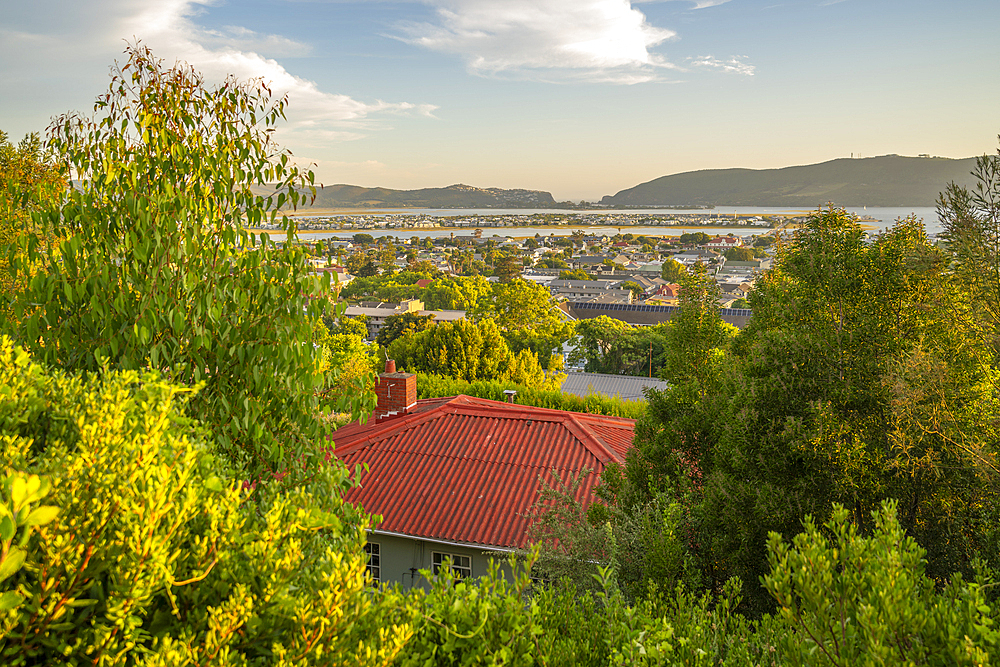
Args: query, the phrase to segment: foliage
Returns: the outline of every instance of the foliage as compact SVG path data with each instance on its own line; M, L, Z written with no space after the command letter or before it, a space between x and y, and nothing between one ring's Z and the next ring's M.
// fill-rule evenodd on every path
M106 366L122 369L159 368L176 382L204 387L187 405L215 432L217 442L235 464L253 470L276 469L292 456L312 455L311 442L323 432L315 417L319 405L314 390L324 382L309 339L326 301L310 298L327 290L328 280L311 277L304 252L294 245L294 222L281 218L287 237L283 248L245 231L267 217L275 223L277 207L302 200L298 188L310 186L312 177L289 165L287 153L276 152L268 130L283 115L285 100L274 100L264 83L229 80L211 90L197 73L181 65L167 69L143 47L129 47L127 64L113 71L110 90L97 101L94 118L67 115L54 122L48 143L79 182L61 206L35 218L42 229L27 231L18 241L23 260L14 263L21 275L38 270L15 296L16 336L42 361L68 369L94 371ZM254 187L272 187L277 194L263 197Z
M640 506L625 507L595 503L586 509L579 499L578 486L593 472L585 468L576 479L563 480L553 469L554 486L542 481L537 498L528 515L531 522L528 535L531 543L541 548L534 568L536 575L550 581L569 580L579 590L593 590L594 578L601 564L611 566L616 587L630 604L642 597L652 584L671 590L680 582L690 586L698 586L698 573L681 532L683 513L679 504L662 496ZM599 497L607 495L598 489Z
M650 393L646 417L637 424L635 442L620 480L608 480L608 501L632 512L664 494L683 506L682 525L705 582L714 590L733 574L754 583L766 572L765 551L768 530L791 535L807 512L825 520L832 501L843 503L863 530L871 529L870 514L884 499L899 499L901 525L928 548L928 574L942 578L956 572L971 573L972 558L978 553L995 563L997 535L992 523L997 513L996 429L999 415L994 371L980 358L959 325L969 294L948 276L940 254L927 242L919 223L907 219L870 241L856 222L840 210L819 211L776 256L775 268L764 275L749 298L755 317L733 340L715 317L713 285L694 274L686 292L692 317L675 316L666 332L664 377L673 383L666 391ZM746 589L748 607L759 614L772 604L763 590L752 584Z
M572 335L572 325L566 322L547 289L535 283L518 278L506 283L491 283L481 276L465 277L439 277L423 288L416 285L420 280L435 278L431 274L406 271L390 276L376 276L354 279L340 294L346 299L374 298L386 302L396 302L410 298L420 299L428 310L466 310L468 318L475 322L490 319L495 321L508 345L517 353L528 348L541 364L548 365L550 359Z
M645 377L658 376L662 370L667 330L672 326L666 323L650 327L640 327L606 316L593 317L576 321L577 344L569 356L570 363L584 361L586 372L629 375Z
M405 646L396 664L400 667L414 667L426 665L536 665L539 659L539 637L542 633L537 604L526 600L530 586L530 556L527 564L510 557L502 569L498 558L491 559L488 573L485 577L458 579L447 569L436 575L426 570L420 572L432 585L427 593L418 589L416 604L421 613L412 638Z
M637 283L632 281L625 281L620 285L619 289L625 289L631 292L635 299L642 299L645 295L645 289Z
M13 245L21 232L34 229L30 215L46 208L63 196L67 186L64 175L44 152L39 137L35 134L28 135L16 146L10 143L5 132L0 131L0 294L5 295L0 305L0 321L13 317L8 300L10 295L23 288L31 268L27 268L20 276L16 276L4 247L16 251Z
M762 581L779 603L779 615L789 629L779 640L786 660L795 664L834 665L875 665L898 664L942 665L985 665L1000 647L1000 632L995 628L985 599L983 581L966 584L958 574L941 591L925 573L924 550L899 526L895 503L885 502L879 511L873 513L874 531L870 537L860 536L856 525L848 521L849 511L836 505L824 532L807 516L804 530L789 545L776 533L771 533L768 546L771 571Z
M479 300L469 314L474 321L493 320L512 350L519 353L524 350L530 350L540 363L547 362L553 354L560 351L563 344L572 336L573 326L558 308L547 288L531 281L517 278L511 281L493 285L491 298Z
M735 247L725 250L723 254L727 260L739 262L748 262L753 261L756 256L753 249L745 247Z
M519 279L524 266L520 258L515 253L509 252L501 253L495 264L493 275L499 278L501 283L508 283L515 279Z
M722 437L716 462L721 464L714 496L722 503L719 516L733 517L733 503L756 497L754 523L787 533L806 511L820 517L833 499L844 504L863 527L885 497L899 500L903 527L928 547L934 576L969 570L972 555L980 550L997 483L995 437L998 414L994 376L951 318L967 297L945 276L946 266L938 251L926 241L921 224L908 218L867 243L860 226L840 211L825 211L815 217L778 256L778 269L769 273L750 296L755 316L741 338L744 383L729 410L742 416ZM750 543L749 537L729 525L728 534Z
M411 312L407 312L393 315L387 318L383 327L376 336L376 341L379 346L386 348L394 341L400 337L410 335L427 329L435 324L433 314L421 315Z
M260 486L220 478L221 463L214 458L204 430L183 415L192 391L165 381L155 371L101 371L82 377L45 371L5 337L0 342L0 383L5 389L0 400L0 477L13 481L2 500L22 505L45 490L44 479L52 480L46 506L36 507L26 516L35 529L24 544L24 565L0 584L0 652L6 665L54 664L161 665L214 664L388 664L410 635L405 609L398 600L376 605L368 592L362 547L367 519L339 497L351 480L343 466L325 465L311 471L308 482L283 493L275 484Z
M704 393L709 384L717 380L720 372L720 361L729 342L737 332L736 328L723 321L719 312L719 301L720 289L703 264L697 263L690 272L681 277L678 303L680 311L670 319L670 325L665 332L663 367L660 373L661 378L677 383L695 382Z
M974 300L969 312L963 314L968 321L967 327L980 343L991 352L994 367L1000 366L1000 148L996 155L978 157L972 174L976 182L972 189L950 183L937 200L937 213L944 230L941 236L957 275L965 287L972 292Z
M679 240L683 244L690 244L701 245L710 241L711 237L707 234L703 232L695 232L691 233L682 233Z
M544 257L535 264L536 268L553 269L568 269L569 265L563 260L556 257Z
M375 276L379 274L379 266L374 257L367 253L357 252L348 257L346 264L347 271L356 278L365 278Z
M666 258L663 262L661 272L661 278L671 284L679 283L681 279L688 272L685 266L673 258Z
M479 380L511 381L534 386L546 386L556 383L557 377L548 378L535 356L525 349L515 354L507 344L493 320L486 319L474 324L464 319L451 322L443 322L423 331L399 338L388 347L388 355L396 361L399 368L414 372L436 373L473 382Z
M564 393L556 389L542 388L535 386L527 386L509 381L488 381L482 380L470 383L465 380L425 373L417 373L417 388L418 398L431 398L457 395L461 394L499 401L505 401L504 390L513 390L517 392L515 400L518 404L546 408L637 419L644 413L645 406L643 401L629 401L616 397L608 397L598 394L590 394L585 397Z
M563 280L575 280L588 281L593 280L592 276L582 269L578 269L574 270L564 270L559 272L558 279Z
M350 318L342 316L338 319L327 317L316 323L312 342L320 352L322 360L320 370L324 378L324 383L318 391L324 404L330 406L336 414L344 411L344 397L359 396L367 409L373 407L373 387L379 362L376 356L377 346L367 341L368 331L365 317Z
M480 276L467 277L439 278L418 293L420 299L425 303L425 307L430 310L462 310L471 311L480 309L478 304L492 298L493 292L493 285L486 279Z
M373 300L390 303L396 303L413 298L418 298L422 300L427 288L422 289L417 285L418 281L434 278L434 274L420 271L407 270L390 275L379 275L377 272L369 276L357 276L340 291L341 298L352 301Z

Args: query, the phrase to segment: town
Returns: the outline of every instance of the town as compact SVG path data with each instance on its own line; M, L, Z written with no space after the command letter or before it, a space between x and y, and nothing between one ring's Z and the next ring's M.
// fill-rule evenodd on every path
M676 227L701 226L742 228L762 228L781 227L791 223L801 223L808 216L768 216L703 212L665 212L661 213L639 212L575 212L514 214L434 215L423 213L391 212L381 213L345 213L334 215L313 215L306 209L297 215L299 231L339 230L474 228L549 226L578 227L601 226L614 227L637 226L653 226ZM260 225L261 229L276 229L278 224Z

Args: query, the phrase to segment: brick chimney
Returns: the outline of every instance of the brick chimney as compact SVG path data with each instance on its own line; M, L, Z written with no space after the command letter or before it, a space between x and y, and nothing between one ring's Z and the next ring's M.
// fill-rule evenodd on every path
M390 359L386 361L385 371L379 377L375 390L377 397L377 406L372 416L376 419L395 414L405 414L416 404L416 374L396 372L395 361Z

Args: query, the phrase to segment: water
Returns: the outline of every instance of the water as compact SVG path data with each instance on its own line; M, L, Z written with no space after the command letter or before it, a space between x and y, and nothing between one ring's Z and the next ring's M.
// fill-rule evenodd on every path
M735 228L702 225L676 226L588 225L587 216L632 215L654 215L684 219L688 215L719 217L722 221L735 215L805 215L816 210L779 207L741 207L721 206L713 209L697 210L650 209L611 210L607 209L576 211L557 209L384 209L371 211L341 212L335 214L297 217L303 221L317 218L406 216L443 217L459 217L524 216L549 214L566 216L571 221L568 225L548 226L482 227L483 238L543 235L567 236L582 228L586 233L613 235L620 232L647 235L679 235L686 232L699 231L711 234L728 234L747 236L768 231L766 227ZM923 220L928 233L939 233L942 229L934 207L847 207L846 211L874 219L863 223L878 229L887 229L898 219L912 214ZM356 233L367 233L374 237L389 236L402 238L468 236L475 227L465 228L448 227L424 229L360 229L336 231L301 231L298 236L308 240L331 238L350 238ZM576 225L572 221L573 217L581 219Z

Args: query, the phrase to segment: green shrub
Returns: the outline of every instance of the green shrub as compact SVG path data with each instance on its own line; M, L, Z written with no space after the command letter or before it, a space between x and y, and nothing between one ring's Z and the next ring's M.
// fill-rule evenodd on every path
M862 536L844 508L837 504L823 531L807 516L804 530L788 544L772 531L768 544L771 572L762 582L779 603L778 613L786 628L779 641L785 660L790 664L831 665L987 665L992 651L1000 648L1000 637L984 597L983 582L966 583L958 573L940 591L925 573L925 551L904 533L897 518L895 503L885 502L873 516L876 528L870 537Z
M597 394L581 397L555 390L522 385L511 382L485 381L468 382L464 380L426 373L417 373L417 391L419 399L450 396L462 394L493 400L501 401L505 400L504 391L510 389L517 391L516 400L518 404L547 408L636 419L640 418L645 412L645 401L629 401L616 397L607 397Z
M0 478L5 479L0 505L24 505L33 481L52 480L46 501L53 507L23 543L23 565L0 580L0 654L4 665L65 664L146 665L227 664L388 664L409 635L405 609L390 597L377 606L367 592L363 547L366 517L339 499L350 478L342 466L331 465L312 472L306 485L283 491L275 483L261 488L219 477L220 466L203 431L184 416L183 404L194 391L165 382L154 373L103 371L83 378L44 370L4 337L0 341ZM3 529L4 564L10 552L9 530Z

